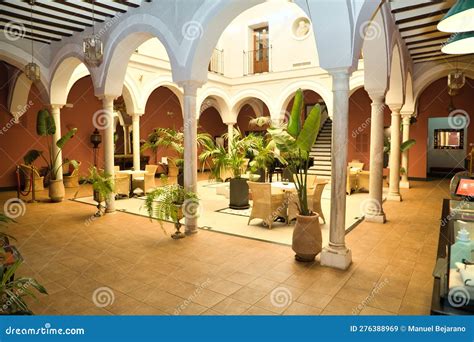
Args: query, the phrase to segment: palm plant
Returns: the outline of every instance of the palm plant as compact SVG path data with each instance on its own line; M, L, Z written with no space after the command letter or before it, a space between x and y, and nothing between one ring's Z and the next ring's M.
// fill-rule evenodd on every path
M150 134L141 149L145 150L149 149L155 153L155 160L157 152L160 148L167 149L171 149L175 151L177 155L176 157L172 158L172 162L181 170L184 166L184 132L170 128L156 128ZM208 133L197 133L197 141L198 147L202 146L208 143L212 138Z
M265 170L271 166L275 159L279 159L279 154L275 153L275 149L276 145L271 136L267 135L268 136L255 136L254 146L251 146L251 153L253 158L249 165L253 173L261 172L263 169L263 179L265 179Z
M310 159L309 154L319 132L321 117L321 109L319 104L315 105L305 120L303 122L303 91L300 89L296 92L293 106L288 124L277 127L268 128L268 130L281 154L280 158L287 166L290 171L294 174L295 182L299 200L297 204L300 215L309 216L312 214L308 206L307 195L307 177Z
M234 129L233 138L230 143L230 147L228 155L228 159L227 163L230 170L233 178L240 178L245 169L244 161L248 153L255 149L258 143L259 139L256 135L252 134L245 136L241 133L240 129Z
M199 159L202 164L202 168L204 169L207 164L211 172L210 175L210 179L214 179L217 181L224 181L223 176L228 164L228 158L227 149L223 146L215 143L214 140L210 139L202 144L202 151L199 156Z
M46 158L42 151L34 149L28 151L24 158L25 164L30 165L40 157L44 160L47 166L49 176L51 180L56 180L58 173L62 171L63 161L56 167L55 166L57 162L61 151L65 145L77 132L77 127L70 130L58 140L54 142L54 135L56 132L56 126L53 116L45 109L38 111L36 127L37 134L42 137L46 137L48 155ZM76 169L78 166L78 162L74 160L67 161ZM55 152L54 149L54 144L59 149Z

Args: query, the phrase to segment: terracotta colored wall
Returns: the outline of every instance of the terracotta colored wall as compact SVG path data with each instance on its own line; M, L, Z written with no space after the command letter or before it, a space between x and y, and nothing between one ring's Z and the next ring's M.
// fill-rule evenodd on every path
M428 118L441 117L448 117L448 108L450 101L450 97L448 94L447 77L440 79L428 86L419 98L418 109L418 118L417 123L411 126L410 131L411 138L416 139L418 143L409 151L409 177L415 177L426 178L427 170L427 160ZM456 108L464 110L471 116L474 112L474 102L471 97L474 93L474 81L470 79L466 79L466 84L458 95L453 98L453 102ZM474 143L474 124L471 122L467 130L467 141L468 145ZM466 151L470 151L469 145Z
M64 149L62 158L76 159L82 162L81 175L87 174L87 169L93 162L92 146L89 142L89 137L93 130L92 117L94 112L101 108L101 102L94 96L90 77L85 77L77 82L72 88L67 102L73 104L74 108L65 108L61 109L62 132L74 127L78 128L78 133ZM37 89L34 85L30 92L28 101L32 104L20 120L20 124L15 124L0 135L0 177L0 188L16 186L15 171L15 165L23 163L23 157L31 148L46 151L46 139L36 136L36 114L44 105L39 98ZM4 85L0 91L0 127L6 128L12 117L8 112L6 106L7 89L6 82L6 69L0 69L0 84ZM99 154L99 160L102 166L103 155L101 147ZM45 166L40 159L36 162L37 167Z
M213 137L220 136L225 133L227 133L227 125L224 124L220 115L218 111L214 107L210 107L204 111L201 115L199 119L199 132L205 132L209 133Z
M183 119L181 107L179 100L173 92L167 88L163 87L159 87L152 92L146 104L145 113L140 120L140 133L141 139L146 139L148 135L152 132L154 128L160 127L165 128L172 128L178 130L183 129ZM174 155L172 151L159 150L157 154L157 158L158 162L161 162L161 157ZM151 151L145 151L144 154L151 157L150 162L155 162L155 157ZM168 113L175 113L172 115L168 115Z
M242 131L240 132L244 133L248 131L262 131L267 129L267 127L249 126L249 121L256 117L256 115L253 109L250 105L244 105L241 109L238 115L237 120L237 127ZM270 114L268 109L265 104L264 107L263 112L263 116L270 116Z

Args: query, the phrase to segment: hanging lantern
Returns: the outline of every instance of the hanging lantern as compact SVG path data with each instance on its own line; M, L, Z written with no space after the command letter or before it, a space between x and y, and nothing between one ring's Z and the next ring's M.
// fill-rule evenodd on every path
M457 90L461 89L465 84L465 76L463 72L458 70L456 70L451 72L448 76L448 86L450 89Z
M83 45L84 59L87 64L91 66L98 66L102 63L103 57L103 46L102 41L98 38L94 36L90 36L83 39Z
M95 1L93 0L92 3L92 35L84 38L83 42L83 46L84 60L89 66L93 66L98 67L102 63L103 59L103 45L101 40L95 34L95 26L94 5Z
M456 3L440 21L437 26L438 30L444 32L452 33L459 32L465 32L474 30L474 0L458 0Z
M26 64L24 72L28 79L29 79L33 82L39 81L40 79L40 66L33 62Z

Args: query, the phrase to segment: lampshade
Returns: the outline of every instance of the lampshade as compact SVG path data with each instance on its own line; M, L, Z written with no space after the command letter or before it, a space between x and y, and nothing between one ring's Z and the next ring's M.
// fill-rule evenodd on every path
M465 54L474 53L474 31L466 32L456 33L451 36L443 46L441 50L443 53L450 54Z
M458 0L456 4L452 7L439 23L438 22L437 29L440 31L452 33L457 32L463 32L474 31L474 0Z

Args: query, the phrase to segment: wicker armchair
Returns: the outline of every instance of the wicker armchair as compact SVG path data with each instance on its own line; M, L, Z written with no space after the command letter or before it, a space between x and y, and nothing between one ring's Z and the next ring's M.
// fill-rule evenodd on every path
M67 168L66 175L63 175L63 179L64 187L67 188L72 188L79 187L79 169L81 164L79 161L78 164L77 168L75 168L69 163L67 164ZM63 170L64 172L64 167Z
M22 174L24 178L24 191L28 191L30 188L30 184L31 174L33 170L33 175L35 191L40 191L44 190L44 177L39 174L37 169L30 165L21 164L20 167Z
M316 181L313 188L312 193L308 197L308 206L311 210L319 215L323 221L323 223L326 223L323 211L322 212L321 201L323 191L328 181ZM298 208L297 204L298 202L298 197L295 193L291 198L288 204L288 222L290 222L296 218L298 214Z
M143 175L144 176L134 178L133 181L133 189L135 189L139 188L146 194L150 192L154 189L156 188L155 179L155 173L153 172L148 172Z
M262 219L267 226L271 229L274 219L278 217L283 217L286 221L287 217L287 205L284 193L272 194L271 189L271 184L267 183L253 182L249 181L248 183L250 190L252 193L253 203L251 213L248 222L249 225L252 219L258 218Z
M117 195L121 195L129 197L130 193L130 175L128 174L120 173L116 173L114 177L114 182L115 192Z
M353 171L351 166L348 166L347 169L347 176L346 191L347 195L350 195L353 191L357 190L357 175L358 171Z

